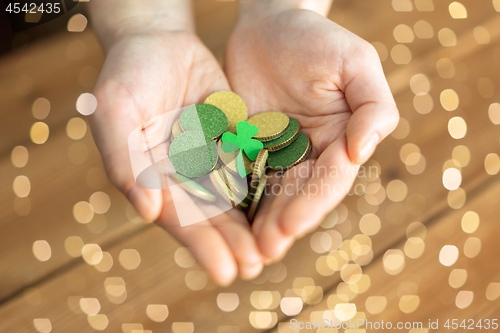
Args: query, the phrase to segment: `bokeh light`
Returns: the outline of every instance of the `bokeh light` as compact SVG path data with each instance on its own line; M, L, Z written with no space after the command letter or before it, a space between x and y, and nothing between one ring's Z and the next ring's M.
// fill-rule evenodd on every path
M31 190L31 183L27 176L21 175L15 178L13 182L13 190L16 196L23 198L28 196Z
M456 298L455 303L458 308L463 309L467 308L468 307L472 304L474 297L474 293L471 291L461 291L457 294Z
M85 121L81 118L80 117L76 117L69 120L66 127L66 132L68 136L69 137L74 140L78 140L84 137L87 131L87 125Z
M491 39L489 31L484 27L480 26L476 27L475 27L473 31L473 36L477 43L480 44L489 44Z
M391 4L392 4L393 9L398 12L408 12L413 10L413 5L411 1L409 0L392 0Z
M486 172L490 175L495 175L499 173L500 171L500 156L495 153L491 153L486 156L484 163L484 165Z
M40 97L35 100L32 105L32 113L33 117L39 120L42 120L46 118L49 114L51 107L50 101L46 98Z
M101 261L103 257L103 253L100 246L98 244L90 243L83 246L81 251L82 257L87 264L92 265L96 265Z
M22 146L17 146L12 149L11 156L11 161L14 166L18 168L23 168L27 164L29 157L28 151L26 147Z
M79 13L74 15L69 19L67 26L67 30L70 32L80 32L84 31L87 26L88 22L87 18L83 15Z
M476 237L470 237L465 241L463 250L465 256L471 259L476 257L480 252L482 247L482 243L480 239Z
M79 302L80 307L82 312L86 314L87 315L94 315L98 314L101 309L100 301L96 298L81 298Z
M416 111L421 114L427 114L431 112L434 106L434 102L432 98L429 94L425 94L421 95L416 95L413 100L413 105Z
M409 43L413 42L414 38L415 38L413 30L407 25L405 24L401 24L397 26L396 26L393 31L393 35L395 39L398 43Z
M64 243L64 246L67 253L69 255L72 257L78 257L81 255L83 246L85 245L82 239L78 236L70 236L68 237L67 237Z
M459 97L455 90L451 89L446 89L441 92L440 97L440 101L443 108L448 111L453 111L457 109L459 105Z
M94 212L98 214L104 214L109 210L110 206L111 205L109 196L105 193L101 191L99 191L92 194L89 199L89 203L92 207Z
M49 134L49 129L48 125L43 122L35 122L32 126L30 130L30 137L33 143L38 144L43 144L48 140Z
M467 211L462 217L461 224L462 230L467 233L471 234L475 232L479 226L480 222L480 218L478 214L476 212L472 211Z
M52 254L51 246L49 244L46 240L38 240L33 243L32 247L32 251L36 259L42 262L49 260Z
M492 80L487 77L483 77L478 80L477 86L478 90L478 91L481 96L486 99L488 99L494 96L495 90L494 84Z
M405 45L403 44L398 44L391 49L391 57L395 64L404 65L410 63L412 56L411 50Z
M36 318L34 319L33 320L33 325L36 330L37 331L41 333L50 333L52 330L52 326L51 321L47 318Z
M451 137L455 139L461 139L466 136L467 130L467 125L465 121L462 117L454 117L449 120L448 125L448 130Z
M399 303L399 307L402 312L408 314L413 312L417 309L420 304L420 300L419 296L415 295L403 295L400 299Z
M301 298L299 297L284 297L281 301L280 303L280 307L283 313L288 316L294 316L298 314L302 311L303 307L303 303Z
M73 208L73 215L76 221L80 223L85 224L90 222L94 216L94 212L93 208L89 203L84 201L79 201L81 202L76 203Z
M467 10L463 4L459 2L455 1L449 5L449 12L452 18L457 19L463 19L467 18Z
M455 67L454 62L447 58L440 58L436 63L436 68L438 73L441 77L442 78L446 79L453 78L455 74Z
M464 269L455 269L450 272L448 282L449 280L449 285L454 288L457 289L461 287L466 283L468 274L466 270Z
M167 305L163 304L149 304L146 308L146 313L149 319L150 318L152 321L157 322L163 322L167 319L169 312Z
M443 47L453 47L457 45L457 38L454 32L454 31L449 28L442 28L438 33L438 38Z
M76 103L76 107L77 111L83 115L87 116L91 114L96 110L97 106L97 100L93 94L89 93L82 93L78 98Z
M500 103L493 103L489 106L488 113L489 117L491 121L494 125L500 125Z
M216 301L218 306L222 311L227 312L231 312L235 310L238 306L240 302L238 294L234 293L219 293L219 294Z
M101 331L105 330L109 324L109 320L107 316L104 314L98 314L94 315L89 315L87 316L87 320L89 324L94 330Z
M452 245L447 245L443 246L439 254L439 260L442 265L447 266L451 266L458 260L459 252L458 248L456 246Z
M133 270L137 268L140 264L141 262L141 257L139 253L136 249L123 249L120 253L118 259L119 262L121 266L127 270Z
M443 174L442 181L445 188L449 190L455 190L459 188L461 184L462 180L462 176L459 170L458 170L454 168L448 168Z
M187 287L192 290L195 291L203 289L206 286L207 282L207 276L205 272L201 271L190 271L186 273L185 278L185 282Z
M424 20L420 20L415 23L414 28L415 33L418 38L423 39L429 39L433 37L434 35L434 30L431 24L428 22Z

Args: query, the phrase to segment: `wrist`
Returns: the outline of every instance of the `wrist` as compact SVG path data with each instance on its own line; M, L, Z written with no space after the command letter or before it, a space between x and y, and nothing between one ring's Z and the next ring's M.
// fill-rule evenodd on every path
M89 2L89 10L91 19L97 35L106 51L115 43L120 40L127 37L137 35L148 35L160 32L167 32L182 31L194 33L195 29L190 0L167 0L144 2L138 2L134 0L99 0Z
M240 20L254 20L262 17L276 15L287 11L299 9L311 10L325 17L329 13L333 0L240 0L239 15L240 13Z

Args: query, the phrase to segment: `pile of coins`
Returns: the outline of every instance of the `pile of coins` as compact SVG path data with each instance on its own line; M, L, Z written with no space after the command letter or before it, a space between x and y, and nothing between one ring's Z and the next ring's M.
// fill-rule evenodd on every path
M203 103L186 108L173 125L171 133L171 144L169 150L169 157L177 173L171 178L191 195L209 202L216 202L217 196L210 190L211 186L221 195L222 199L230 202L233 207L238 207L246 212L248 220L252 222L267 184L266 168L283 171L293 167L306 159L311 149L310 139L300 131L300 124L283 113L274 111L260 113L249 118L246 104L241 97L231 91L219 91L210 95ZM243 143L244 129L252 129L250 141L259 140L250 146L260 149L250 153L242 147L233 146L233 150L228 150L224 141L227 136L231 136Z

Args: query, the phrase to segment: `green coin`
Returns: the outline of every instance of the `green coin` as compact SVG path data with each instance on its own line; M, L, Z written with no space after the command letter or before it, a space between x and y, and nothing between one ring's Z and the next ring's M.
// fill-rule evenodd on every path
M184 132L176 137L169 148L169 157L177 173L178 173L190 178L197 178L207 174L212 170L213 170L218 160L217 146L210 136L206 136L202 131L192 131Z
M210 202L214 202L217 197L210 191L201 185L192 180L177 173L171 175L173 180L187 192L194 196L199 198Z
M289 126L286 132L281 136L275 139L268 141L263 142L263 147L269 151L275 151L283 148L287 146L293 142L299 135L300 125L297 120L290 119Z
M199 130L204 132L208 136L213 139L218 138L222 133L226 131L228 124L227 118L223 111L215 106L207 104L199 104L188 107L186 110L184 110L180 117L180 125L183 131Z
M310 141L308 137L304 134L300 133L295 141L286 147L277 151L270 152L268 157L267 162L270 168L274 170L285 170L290 168L300 163L305 160L310 151L311 147Z

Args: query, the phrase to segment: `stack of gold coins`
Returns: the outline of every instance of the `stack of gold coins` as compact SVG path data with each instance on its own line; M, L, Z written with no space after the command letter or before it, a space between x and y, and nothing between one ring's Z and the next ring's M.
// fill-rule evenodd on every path
M267 169L284 171L300 163L306 159L311 149L311 143L308 137L300 131L300 125L297 120L291 119L284 113L276 111L261 112L249 118L247 107L241 96L229 91L220 91L210 95L204 103L188 107L174 123L171 132L171 144L169 150L169 157L177 173L171 178L192 196L210 202L216 202L217 198L228 202L234 207L245 211L248 219L252 224L261 200L264 196L267 183ZM238 136L239 123L245 121L259 130L251 140L258 140L261 150L247 156L248 152L241 147L230 152L224 151L222 133L229 132ZM254 160L247 157L253 155ZM238 165L244 169L239 171Z

